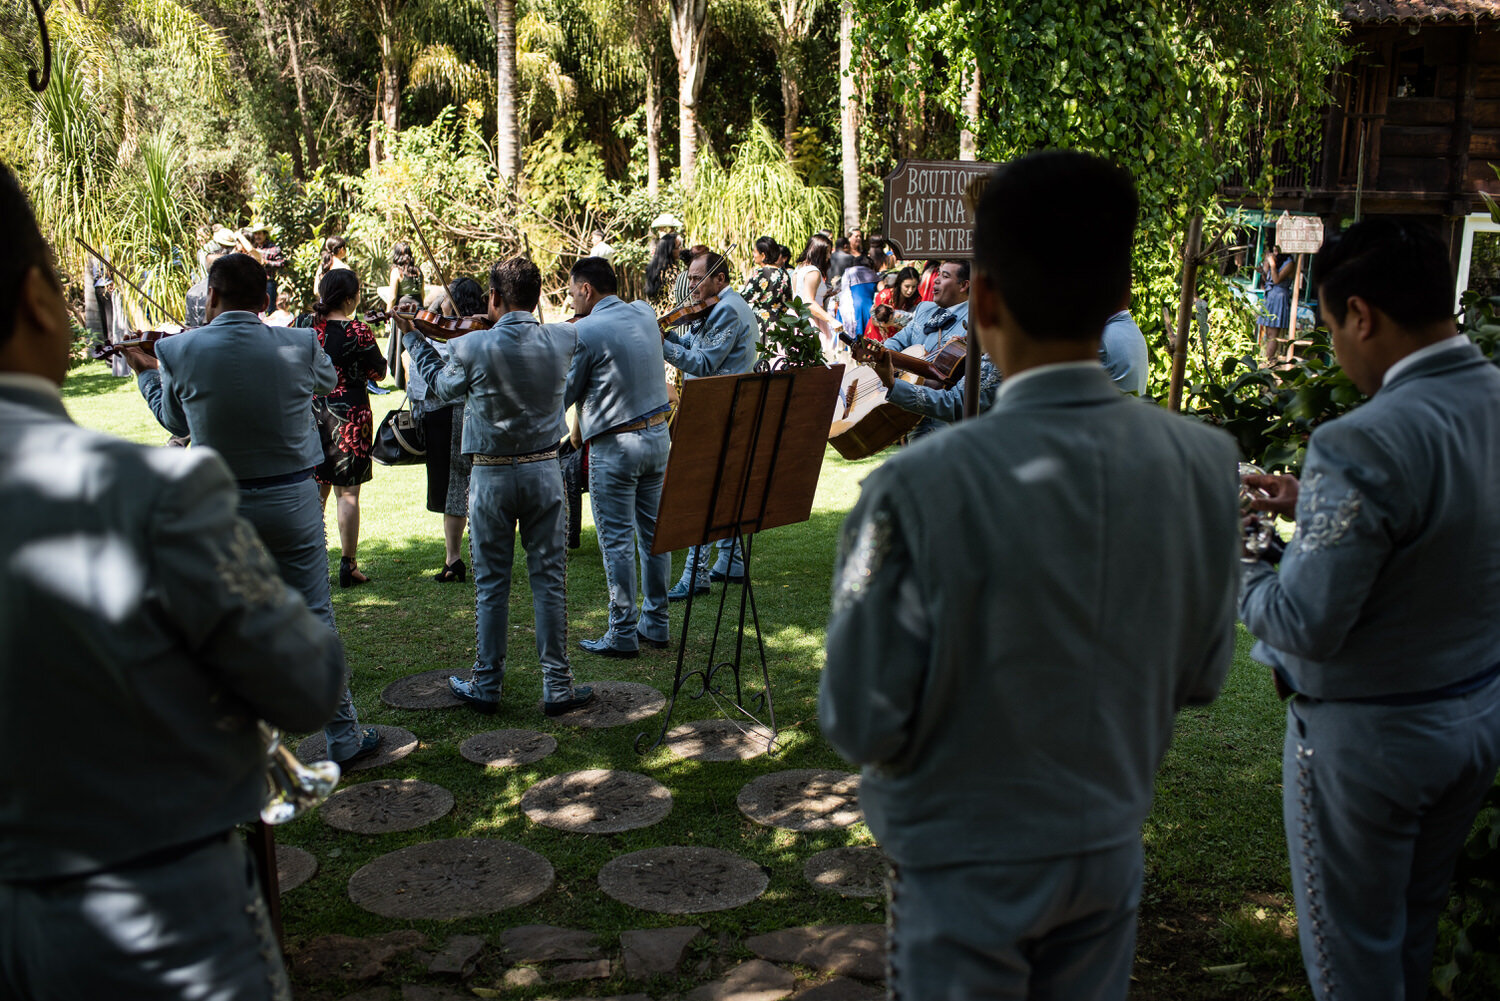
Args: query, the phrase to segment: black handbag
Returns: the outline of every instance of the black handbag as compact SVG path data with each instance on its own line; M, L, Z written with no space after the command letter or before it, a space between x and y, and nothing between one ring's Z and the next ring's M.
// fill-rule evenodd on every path
M426 463L425 431L421 422L411 410L408 400L403 405L388 412L381 422L373 441L372 456L375 461L388 466Z

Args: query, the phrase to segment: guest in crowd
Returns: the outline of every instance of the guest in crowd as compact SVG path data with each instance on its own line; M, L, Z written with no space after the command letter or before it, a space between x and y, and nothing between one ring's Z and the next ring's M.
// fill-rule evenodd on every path
M764 235L755 242L754 269L741 290L741 294L750 305L755 314L760 327L762 343L769 327L787 311L792 296L790 275L775 263L779 256L780 247L774 239Z
M874 301L875 305L888 305L894 310L909 313L914 312L922 300L919 289L921 281L919 274L915 268L908 266L901 269L894 277L893 281L879 289L875 294Z
M661 236L658 240L645 272L646 282L644 289L645 297L659 310L675 305L671 298L681 263L682 237L673 230Z
M348 249L346 240L341 236L334 235L325 239L319 267L315 280L316 287L321 288L321 281L324 276L331 271L349 268L347 261Z
M692 261L701 256L710 253L710 248L702 244L697 244L682 252L681 256L682 270L677 274L673 289L673 306L680 306L687 302L691 296L692 282L688 274Z
M844 328L824 307L831 291L827 279L832 246L828 238L815 233L808 241L791 277L793 299L806 306L818 329L825 357L832 358L837 344L837 333Z
M834 243L826 278L831 281L840 278L848 267L855 263L856 257L851 251L850 239L846 236L840 236Z
M286 264L284 255L279 247L271 242L268 224L257 222L248 227L250 247L259 255L259 259L267 273L267 300L272 303L278 303L278 280L279 274Z
M339 376L334 391L316 401L314 410L319 426L324 455L315 472L324 506L331 492L336 496L336 515L341 547L338 582L342 588L364 583L370 579L358 568L357 553L360 523L360 486L372 478L372 414L366 382L381 379L386 375L386 361L373 332L363 321L351 318L358 307L360 291L359 280L351 269L331 269L321 281L313 328Z
M292 303L292 294L290 289L283 288L278 292L275 304L277 308L265 317L265 321L268 326L291 326L296 318L290 308Z

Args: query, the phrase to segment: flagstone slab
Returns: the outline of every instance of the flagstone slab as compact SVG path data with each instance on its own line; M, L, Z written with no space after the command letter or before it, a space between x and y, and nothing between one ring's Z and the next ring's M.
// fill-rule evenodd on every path
M890 861L878 847L840 847L817 853L807 860L803 870L804 876L814 887L848 897L884 897Z
M699 846L668 846L638 851L615 858L601 868L598 879L601 889L609 896L630 906L657 913L688 914L727 910L757 899L768 886L768 876L759 866L747 859L719 849Z
M527 925L508 929L500 934L500 943L506 962L511 964L563 960L583 961L603 958L604 954L595 934L588 931L544 925Z
M522 729L501 729L477 734L464 740L459 749L461 756L470 761L488 768L500 768L515 767L536 762L553 753L557 747L557 740L548 734Z
M886 996L886 992L879 988L845 977L836 977L830 980L801 992L796 995L797 1001L882 1001Z
M381 692L381 701L387 705L399 709L418 710L456 707L464 704L451 691L447 682L450 676L468 680L472 670L457 670L443 668L406 676L387 685Z
M454 807L454 796L443 787L423 781L408 779L383 779L353 785L335 791L318 811L325 823L336 829L359 834L380 834L412 830L432 822L448 814Z
M393 763L411 754L418 747L418 740L412 732L401 727L384 725L361 726L361 729L373 729L380 733L382 741L376 752L369 757L343 767L344 774L372 769ZM320 732L303 739L297 746L296 755L303 763L327 759L327 750L324 735Z
M330 934L317 937L306 943L291 956L291 966L300 979L314 981L333 979L350 980L370 980L385 971L385 964L402 953L422 947L426 942L426 936L417 930L399 930L368 937L357 937L340 934Z
M534 823L575 833L608 834L651 826L665 818L672 810L672 796L664 785L643 774L621 770L590 769L560 774L543 780L532 786L521 798L520 807Z
M604 979L611 977L611 962L607 959L561 963L556 964L547 970L546 979L554 983Z
M720 718L690 721L673 728L667 735L665 743L669 751L678 757L698 761L725 761L748 760L766 753L772 738L771 731L754 723L746 724L733 720Z
M796 927L752 937L744 942L747 948L761 958L773 962L792 962L828 973L844 975L864 980L882 980L886 975L886 927L881 924L846 924Z
M774 772L755 779L742 788L737 798L739 808L749 819L766 826L801 832L830 830L848 827L863 819L859 804L859 775L847 772L818 769L800 769Z
M304 850L294 846L277 843L275 847L275 858L279 893L284 894L304 884L316 874L318 863L316 857Z
M622 931L620 938L625 974L632 979L642 979L650 976L676 973L679 968L688 946L704 933L698 925L666 928Z
M469 970L484 948L486 941L484 937L473 935L457 935L448 940L441 951L434 956L427 968L430 974L462 975Z
M596 697L590 705L555 718L557 722L587 728L606 728L640 722L660 712L667 702L664 694L652 687L641 683L618 681L603 681L591 683Z
M796 979L792 973L762 960L749 960L736 967L721 979L692 989L685 997L687 1001L778 1001L792 993Z
M498 839L444 839L411 846L380 856L354 873L347 888L352 901L363 909L384 917L402 919L452 919L482 916L529 903L548 891L555 879L554 869L545 858L520 846Z

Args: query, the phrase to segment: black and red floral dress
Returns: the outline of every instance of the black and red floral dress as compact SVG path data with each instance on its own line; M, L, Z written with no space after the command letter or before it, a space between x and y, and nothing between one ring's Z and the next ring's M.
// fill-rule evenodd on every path
M332 393L314 400L314 409L324 450L324 459L315 469L315 477L320 484L351 487L372 479L372 415L366 381L383 379L388 366L372 330L361 321L322 320L313 325L319 340L338 372L338 384Z

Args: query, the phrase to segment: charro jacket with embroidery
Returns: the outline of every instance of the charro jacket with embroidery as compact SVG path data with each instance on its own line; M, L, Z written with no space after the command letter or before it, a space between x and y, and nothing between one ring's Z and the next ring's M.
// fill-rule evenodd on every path
M320 727L334 710L345 671L341 641L284 582L251 525L236 516L238 494L226 465L213 450L146 447L77 427L53 393L0 384L0 669L0 842L0 882L84 873L215 834L255 818L264 798L266 762L257 717L294 732Z
M726 287L718 296L719 302L713 308L706 319L695 325L691 332L684 333L674 328L663 340L663 354L667 362L682 370L687 378L748 373L753 370L757 361L758 323L750 306L736 290Z
M1474 675L1500 660L1500 438L1500 374L1472 344L1432 355L1401 371L1360 408L1315 430L1309 443L1298 502L1296 532L1278 571L1262 563L1246 568L1239 613L1258 642L1252 655L1279 669L1297 691L1322 699L1373 697L1435 689Z
M1232 658L1239 540L1233 442L1224 434L1119 393L1101 367L1090 362L1024 372L1001 390L991 411L901 451L871 473L843 529L819 705L820 724L836 750L865 767L859 796L870 827L892 859L907 865L1036 861L1119 846L1138 838L1177 708L1216 696Z

